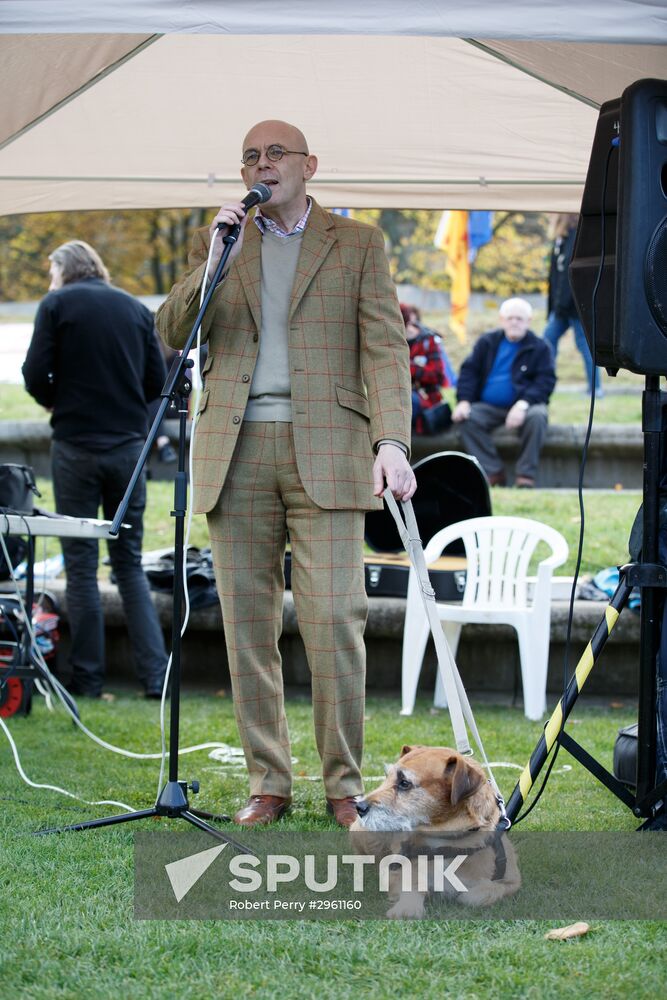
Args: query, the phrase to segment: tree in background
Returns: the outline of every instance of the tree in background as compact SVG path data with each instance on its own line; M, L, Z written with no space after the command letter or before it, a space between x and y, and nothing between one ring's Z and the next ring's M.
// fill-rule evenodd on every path
M193 230L207 223L217 209L94 211L0 217L0 299L7 301L37 300L44 295L48 286L48 254L59 244L73 238L84 239L96 248L109 268L113 282L135 295L166 294L185 268ZM492 241L480 249L472 269L472 289L498 298L546 291L549 252L548 215L541 213L496 213L494 217L494 235ZM441 212L424 210L354 210L354 218L379 225L384 232L394 280L399 284L411 284L428 289L449 291L450 283L444 254L432 245Z
M546 213L510 213L495 213L493 239L479 250L472 272L472 287L475 291L486 292L502 299L512 296L533 293L546 294L548 279L548 269L551 241L549 229L551 216Z
M81 239L91 244L101 255L110 271L112 282L136 295L166 294L185 268L193 231L212 217L216 210L202 209L184 210L128 210L116 212L98 211L48 213L0 218L0 299L8 302L41 299L48 287L48 254L60 244L71 239Z
M514 295L546 292L550 246L549 215L545 213L496 212L494 218L493 239L479 250L472 268L471 279L472 290L503 298ZM442 213L438 211L418 210L354 210L354 218L380 226L384 233L393 277L397 284L410 284L425 288L449 291L450 282L443 253L432 245Z

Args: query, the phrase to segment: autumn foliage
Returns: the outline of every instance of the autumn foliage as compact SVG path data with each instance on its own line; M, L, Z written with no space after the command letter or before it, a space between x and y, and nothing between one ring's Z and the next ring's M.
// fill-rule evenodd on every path
M111 272L113 282L135 295L166 294L185 268L193 229L203 225L216 213L213 209L95 211L0 217L0 300L9 301L41 299L48 286L48 254L61 243L74 238L86 240L98 250ZM546 290L550 244L548 214L497 212L494 217L494 238L478 252L471 271L472 289L500 298L517 294L542 293ZM430 289L448 291L450 283L443 253L432 245L441 212L422 210L355 210L353 217L382 227L395 281Z

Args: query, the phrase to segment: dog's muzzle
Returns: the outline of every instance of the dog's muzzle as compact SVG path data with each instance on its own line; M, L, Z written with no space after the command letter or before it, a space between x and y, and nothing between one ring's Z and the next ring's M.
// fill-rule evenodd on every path
M363 798L359 798L355 803L357 812L360 817L366 816L369 811L371 807L369 803Z

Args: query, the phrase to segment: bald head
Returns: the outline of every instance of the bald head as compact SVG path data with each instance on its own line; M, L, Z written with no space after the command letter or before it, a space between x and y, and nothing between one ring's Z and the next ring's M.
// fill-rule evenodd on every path
M262 215L272 219L286 232L290 232L307 210L306 184L313 176L317 168L317 157L309 153L305 137L299 129L289 123L278 120L265 120L254 125L246 135L243 145L243 164L241 175L249 190L259 181L271 189L271 199L262 206Z
M269 139L269 143L278 143L287 148L305 153L309 152L305 136L297 127L281 120L265 120L254 125L247 134L243 142L243 151L251 147L256 148L260 145L257 138L268 135L275 136Z

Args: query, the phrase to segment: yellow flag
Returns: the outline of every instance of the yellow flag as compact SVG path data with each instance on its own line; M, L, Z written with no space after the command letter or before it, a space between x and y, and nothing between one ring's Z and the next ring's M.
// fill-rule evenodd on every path
M446 270L451 279L450 300L451 304L449 326L461 344L466 342L466 325L470 294L470 273L468 227L468 212L459 210L443 212L434 240L435 246L443 251L447 257Z

